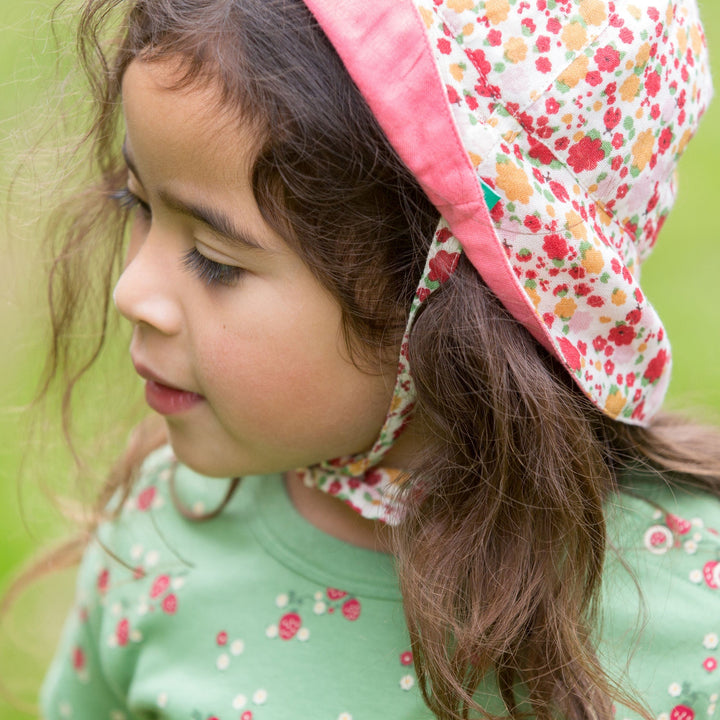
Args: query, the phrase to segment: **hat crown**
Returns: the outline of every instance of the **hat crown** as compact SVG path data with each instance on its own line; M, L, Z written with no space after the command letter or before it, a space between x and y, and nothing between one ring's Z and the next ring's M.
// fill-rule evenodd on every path
M469 0L420 0L416 3L428 30L458 126L477 169L501 142L514 153L518 144L548 185L560 182L568 193L577 183L592 201L585 209L606 229L600 236L615 247L621 259L631 267L648 253L675 198L674 169L711 97L711 86L703 34L694 2L657 2L615 3L604 0L571 0L567 2L498 0L474 3ZM549 191L564 192L554 184Z

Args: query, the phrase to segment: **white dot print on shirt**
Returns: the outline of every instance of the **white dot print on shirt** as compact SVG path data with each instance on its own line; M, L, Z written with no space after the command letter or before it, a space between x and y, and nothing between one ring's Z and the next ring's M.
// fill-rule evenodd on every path
M244 641L238 638L231 640L226 630L221 630L215 636L215 642L217 646L223 649L216 661L216 666L218 670L223 671L227 670L230 665L232 657L241 655L244 651L245 647Z
M263 688L259 688L252 694L252 703L258 706L264 705L268 699L268 692ZM234 697L231 704L234 711L238 711L242 710L248 706L248 697L244 694L240 693ZM241 720L253 720L254 716L252 710L245 710L240 717Z
M667 527L660 525L653 525L645 533L643 540L645 546L647 550L654 554L664 554L672 547L674 539L671 531Z
M407 691L411 690L415 684L415 678L410 674L404 674L399 681L399 685L402 690ZM412 653L410 650L403 652L399 655L400 664L403 668L407 668L413 664L413 658Z

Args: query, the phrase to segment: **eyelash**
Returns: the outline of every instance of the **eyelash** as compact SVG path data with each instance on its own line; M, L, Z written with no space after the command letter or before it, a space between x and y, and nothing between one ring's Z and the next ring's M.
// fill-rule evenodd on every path
M218 285L233 286L238 281L244 270L239 267L215 262L202 254L196 248L192 248L182 256L181 262L184 267L209 287ZM111 199L117 202L120 208L129 212L137 207L148 219L151 215L150 205L141 199L126 186L112 193Z
M129 211L138 208L147 216L151 216L151 209L149 205L141 199L126 186L112 193L110 197L122 210Z
M239 267L218 263L201 254L196 248L191 248L188 252L183 255L182 262L183 266L208 286L222 285L227 286L234 286L243 273L243 269Z

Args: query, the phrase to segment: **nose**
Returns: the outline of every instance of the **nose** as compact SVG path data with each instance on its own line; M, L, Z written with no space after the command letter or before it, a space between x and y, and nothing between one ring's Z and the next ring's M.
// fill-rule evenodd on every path
M173 335L179 333L182 326L182 311L178 291L181 284L174 282L176 272L174 268L178 263L168 260L170 254L161 244L152 242L147 237L137 250L131 243L125 267L114 289L113 300L119 312L134 325L147 325L166 335Z

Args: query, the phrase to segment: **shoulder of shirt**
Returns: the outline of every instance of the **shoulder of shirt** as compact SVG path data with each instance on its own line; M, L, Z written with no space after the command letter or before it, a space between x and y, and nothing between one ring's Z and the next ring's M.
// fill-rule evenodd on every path
M646 548L650 539L644 537L646 533L652 534L652 530L667 534L667 542L677 548L679 544L690 542L686 549L694 551L694 543L701 541L720 548L720 498L705 490L688 486L674 475L636 469L631 469L623 475L618 492L611 496L607 504L608 534L612 542L614 533L627 539L627 532L635 534L640 530L643 534Z

